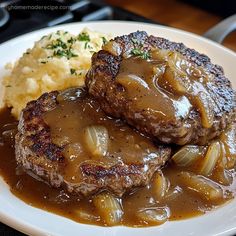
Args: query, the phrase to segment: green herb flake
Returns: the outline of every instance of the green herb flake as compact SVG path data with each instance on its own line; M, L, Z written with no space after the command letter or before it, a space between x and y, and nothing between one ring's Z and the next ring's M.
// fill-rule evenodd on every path
M72 68L70 70L71 75L76 74L76 70Z
M93 47L88 43L90 42L85 42L84 49L93 49Z
M150 59L150 53L145 51L140 50L142 49L135 48L131 50L131 54L134 56L136 56L141 57L141 58L146 60L149 59Z
M138 44L138 40L134 38L131 38L131 40L134 44Z
M90 38L88 34L84 32L80 33L78 36L78 40L81 41L85 41L89 42L90 40Z
M41 41L42 40L48 36L46 35L45 35L41 37Z
M71 50L72 49L63 50L59 50L61 49L54 51L53 55L55 56L62 57L64 56L65 57L69 60L69 59L73 57L77 57L79 55L74 54Z
M64 42L59 38L57 39L50 44L49 43L46 47L46 49L55 49L60 47L64 49L68 48L67 47L67 44Z
M46 64L48 62L44 61L41 61L41 64Z
M107 43L109 41L104 37L102 37L103 45Z
M76 41L76 39L72 37L66 41L69 43L72 44Z

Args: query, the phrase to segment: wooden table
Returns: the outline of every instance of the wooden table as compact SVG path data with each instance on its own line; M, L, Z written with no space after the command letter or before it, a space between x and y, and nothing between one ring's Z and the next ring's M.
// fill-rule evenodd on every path
M201 35L205 32L210 28L222 20L222 18L216 15L210 13L194 6L188 4L177 0L106 0L106 2L112 5L115 5L148 18L166 25L181 29ZM235 51L236 51L236 32L233 32L226 38L223 44L227 47Z

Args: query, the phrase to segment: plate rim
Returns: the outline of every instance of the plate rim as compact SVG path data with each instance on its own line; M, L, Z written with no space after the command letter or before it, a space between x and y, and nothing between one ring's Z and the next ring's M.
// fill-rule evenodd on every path
M188 35L199 39L211 44L212 45L219 47L234 56L236 56L236 51L235 53L232 49L225 47L225 46L205 37L201 35L199 35L193 32L185 31L185 30L169 26L161 25L157 23L152 23L137 21L133 21L113 20L103 20L101 21L78 22L75 22L57 25L58 26L48 27L44 27L40 29L34 30L30 32L17 36L2 43L0 43L0 47L5 45L6 44L14 43L16 41L21 39L22 38L35 34L39 32L47 31L48 29L52 29L52 31L58 28L69 26L78 25L84 25L105 24L131 24L135 25L139 24L143 25L156 27L161 28L166 30L175 31L179 33Z

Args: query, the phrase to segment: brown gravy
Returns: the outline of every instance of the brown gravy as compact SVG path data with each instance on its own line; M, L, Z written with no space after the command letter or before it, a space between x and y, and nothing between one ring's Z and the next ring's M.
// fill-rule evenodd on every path
M108 167L118 164L145 164L153 159L158 158L157 149L153 143L147 138L141 135L133 129L126 125L120 120L107 117L96 101L89 96L84 90L74 89L70 89L63 92L67 94L60 94L57 99L58 103L57 107L51 111L47 112L44 116L44 120L50 128L51 135L53 143L63 147L63 153L66 158L66 171L63 175L67 181L74 182L79 181L80 171L79 167L81 163L98 163ZM101 140L101 145L97 148L95 143L100 141L97 140Z
M121 84L124 88L129 101L136 111L141 111L146 110L152 114L159 120L163 122L167 121L184 119L188 117L190 110L195 109L201 114L202 127L209 128L213 125L213 113L219 109L215 101L209 95L209 85L212 81L212 76L201 67L192 64L185 59L180 53L174 52L170 52L166 50L155 50L151 52L151 58L147 60L143 59L140 57L130 57L122 60L119 72L116 78L117 83Z
M0 112L0 129L1 133L0 140L0 151L1 155L0 170L1 175L9 186L12 193L28 204L56 214L58 214L78 222L100 225L102 226L106 225L99 215L91 199L93 198L78 199L78 197L70 195L61 189L52 188L46 184L35 179L21 171L16 164L14 152L14 141L11 136L13 136L16 125L16 121L12 117L9 110L5 109ZM123 197L122 204L124 213L123 218L120 224L131 226L149 226L159 224L142 220L136 216L137 211L141 209L166 206L169 210L169 220L177 220L191 217L203 214L208 211L215 208L224 203L228 200L233 198L235 191L235 172L232 168L230 171L233 181L230 182L229 186L219 185L225 194L222 198L216 200L210 201L197 192L192 190L181 178L181 172L186 171L194 172L197 170L191 166L187 167L178 167L171 162L163 171L164 176L169 180L169 192L166 197L158 201L155 197L153 183L146 187L138 189L134 192ZM235 129L231 129L221 137L222 141L227 143L225 150L228 159L235 159ZM208 178L216 181L221 168L214 168L213 175ZM230 166L232 167L232 162Z

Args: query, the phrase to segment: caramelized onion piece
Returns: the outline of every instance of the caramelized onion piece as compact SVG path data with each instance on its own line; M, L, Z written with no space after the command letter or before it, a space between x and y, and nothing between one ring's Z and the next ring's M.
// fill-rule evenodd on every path
M215 102L204 92L202 91L198 93L198 95L194 97L194 103L201 115L201 119L203 127L208 128L209 128L212 126L214 118L213 109L213 105L215 105Z
M206 200L211 201L218 200L224 197L222 188L218 184L211 180L202 176L193 174L194 173L186 172L181 172L180 175L182 178L183 183L190 189L196 192L205 198Z
M161 171L156 173L153 179L153 189L155 196L158 201L162 199L165 195L167 192L169 188L169 183L168 179L166 179Z
M64 156L66 157L68 161L72 161L72 162L76 160L83 152L83 149L81 144L79 143L72 143L67 145L66 145L63 151Z
M175 199L183 194L183 190L180 186L176 186L174 189L170 190L169 190L168 194L165 195L165 200L170 201L176 200Z
M236 161L236 147L235 143L236 137L236 124L234 123L232 123L228 128L228 129L223 132L220 137L221 143L221 148L223 160L222 164L223 164L225 169L231 169L235 167Z
M206 150L206 148L202 146L192 145L186 145L183 147L177 152L172 156L172 160L174 161L177 166L185 166L185 167L189 166L199 159L202 155L203 156Z
M233 177L232 173L228 170L224 169L219 169L221 170L217 170L216 174L214 174L215 179L216 177L217 182L218 182L223 185L227 186L231 185L233 181Z
M210 145L208 149L205 157L204 158L200 172L202 174L206 176L207 176L211 175L221 154L221 147L219 142L215 141Z
M170 211L168 207L154 207L152 208L146 208L140 209L137 213L138 218L147 223L147 224L150 223L161 224L167 221L170 215Z
M108 147L108 143L109 139L108 132L105 126L95 125L94 126L90 126L86 127L85 132L85 141L87 145L88 150L90 151L92 155L97 156L105 156L107 152Z
M75 214L81 219L86 221L95 222L100 220L100 217L93 214L87 212L83 210L75 210Z
M166 68L164 74L158 81L159 86L174 94L187 96L195 107L200 113L203 127L208 128L212 126L214 118L214 109L217 107L214 101L209 95L209 93L204 85L206 83L211 79L207 73L205 72L203 68L194 65L184 58L181 54L176 52L168 54L161 52L157 59L166 61ZM200 83L199 78L202 78Z
M171 66L167 66L163 77L162 77L158 80L158 84L163 88L170 92L176 92L179 94L183 94L187 92L187 91L182 81L182 80L185 75L182 73L177 73L173 67Z
M110 226L118 224L121 220L123 215L123 212L121 204L119 200L109 193L104 193L106 192L94 196L93 201L94 204L99 214L106 224Z
M2 132L2 136L4 141L12 141L10 140L14 141L15 136L17 132L17 129L12 129L10 130L6 130Z
M117 42L113 41L111 41L107 42L103 47L103 50L107 51L113 55L115 56L119 56L120 55L122 51L121 47Z

